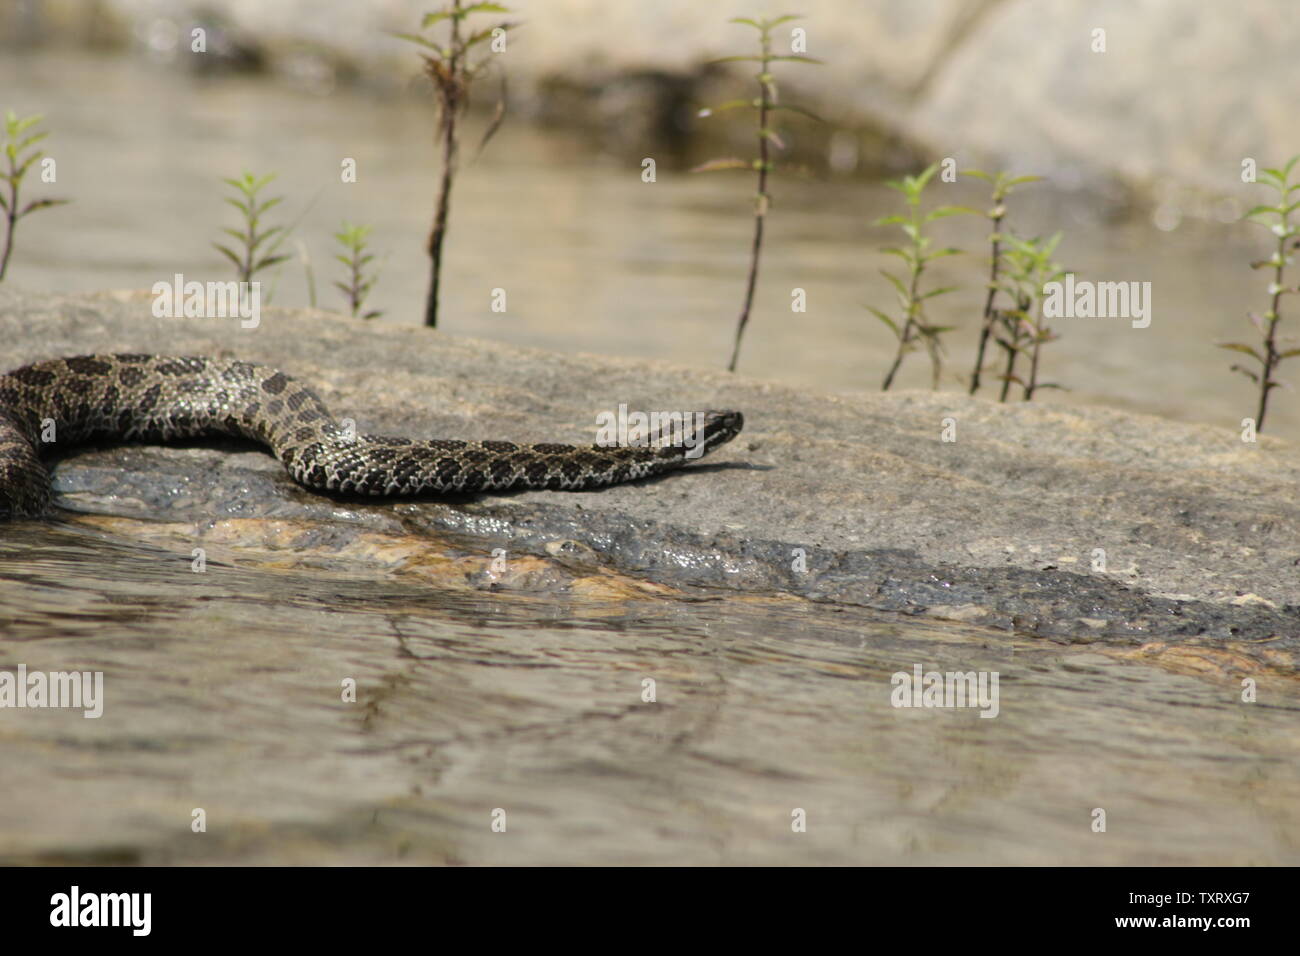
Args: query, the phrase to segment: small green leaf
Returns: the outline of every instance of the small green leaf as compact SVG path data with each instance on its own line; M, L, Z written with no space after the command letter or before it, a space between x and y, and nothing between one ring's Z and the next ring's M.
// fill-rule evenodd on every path
M823 118L809 110L799 106L783 104L770 104L768 110L777 111L787 111L796 113L805 116L818 122L827 122Z
M1281 208L1276 206L1263 205L1259 205L1254 207L1243 215L1242 219L1248 219L1260 214L1268 212L1279 214L1281 213Z
M751 161L733 158L711 160L691 169L692 173L717 171L733 169L752 169Z
M232 261L238 270L242 270L243 266L242 261L234 252L227 247L213 241L212 245L219 251Z
M421 36L414 34L396 32L390 35L416 44L434 51L444 59L448 58L447 52L439 45Z
M491 2L478 2L464 8L459 12L463 16L467 16L474 13L511 13L510 9L497 3Z
M27 157L17 168L14 172L14 178L17 182L22 180L30 166L45 156L43 152L38 151Z
M895 289L900 297L905 306L909 298L909 294L907 289L903 283L898 277L886 270L880 269L880 273L888 280Z
M971 215L982 216L985 214L969 207L959 206L942 206L936 208L928 213L923 217L923 222L930 222L939 219L957 215Z
M697 115L701 117L706 117L715 113L719 113L742 108L759 108L760 102L756 99L747 100L743 99L737 99L725 102L715 107L706 107L699 110Z
M936 162L928 167L913 179L915 192L919 194L933 177L940 167L940 164Z
M33 135L19 142L16 148L18 153L22 153L30 146L45 139L49 135L48 132L42 132Z
M253 267L252 272L254 274L280 262L288 260L291 256L284 254L267 257L261 260Z
M69 204L72 201L63 199L40 199L31 202L19 213L16 218L21 218L36 210L44 208L48 208L61 205Z
M43 114L38 114L22 119L17 119L10 127L10 136L15 139L26 130L39 123L43 118Z
M255 235L248 247L250 253L255 251L269 238L277 234L286 232L285 228L277 226L259 234ZM271 245L272 250L278 247L285 237L283 237Z
M1251 347L1247 345L1239 343L1220 343L1216 346L1223 349L1239 352L1251 356L1264 365L1265 359L1261 356Z
M897 323L882 311L872 306L867 306L868 310L870 311L893 331L895 335L901 337L901 333Z
M883 254L894 255L904 260L910 267L914 262L914 256L911 251L895 247L887 247L880 250Z
M495 31L499 29L505 31L512 29L516 25L506 22L501 22L471 34L469 38L464 41L462 45L464 49L468 49L493 37Z

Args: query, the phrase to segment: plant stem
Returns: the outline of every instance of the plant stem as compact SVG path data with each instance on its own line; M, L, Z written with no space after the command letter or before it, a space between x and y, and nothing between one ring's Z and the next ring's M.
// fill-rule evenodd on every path
M1008 347L1004 346L1007 352L1007 363L999 399L1000 402L1005 402L1007 398L1011 382L1011 377L1013 373L1015 361L1017 353L1014 347Z
M1029 377L1023 388L1023 400L1030 402L1037 387L1037 376L1040 350L1042 343L1042 303L1040 298L1035 307L1034 324L1034 341L1031 356L1031 364Z
M766 31L763 36L763 58L759 82L760 90L759 125L759 161L754 234L751 250L751 259L745 299L739 316L733 351L728 367L729 372L735 372L743 334L749 320L758 274L768 197L766 189L769 161L767 121L771 104L766 77L768 70L770 45Z
M902 362L907 346L910 342L910 332L912 325L910 318L905 324L903 334L900 338L899 348L894 360L882 384L882 391L888 391L892 385L893 380Z
M916 325L915 319L919 304L917 296L922 268L919 263L920 250L917 249L918 264L912 267L909 288L909 299L908 312L903 331L899 341L899 349L882 385L882 391L888 391L899 368L912 338L911 334Z
M1008 396L1015 365L1020 349L1020 319L1018 315L1008 316L1008 326L1007 330L1009 346L1006 346L1007 352L1007 363L999 398L999 402L1005 402ZM1017 304L1022 313L1027 311L1031 302L1024 298L1020 298Z
M980 387L981 373L987 344L995 318L994 303L997 291L997 282L999 273L1001 224L1006 213L1003 212L991 218L993 226L993 234L991 254L989 288L983 314L983 319L969 394L974 395Z
M1269 393L1277 385L1272 380L1272 374L1280 359L1276 344L1276 330L1280 320L1280 303L1283 292L1283 275L1287 244L1290 239L1286 229L1286 216L1282 222L1283 229L1278 241L1274 282L1274 290L1269 317L1268 329L1265 339L1265 359L1260 380L1261 389L1255 427L1257 432L1261 430L1267 409Z
M12 250L13 242L13 236L17 220L18 198L18 185L15 179L10 179L10 187L9 207L6 216L6 228L5 245L3 255L0 259L0 281L4 280Z
M249 200L250 214L247 219L247 235L245 241L245 262L242 270L241 281L248 283L252 281L254 259L253 261L254 251L253 244L256 240L257 210L257 204L255 195L250 195Z
M431 258L431 275L425 314L425 326L436 328L443 244L447 226L453 174L452 167L457 150L455 119L449 119L444 123L442 148L443 152L443 169L437 203L435 221L428 240L428 251Z
M352 252L351 277L349 297L352 317L357 317L361 307L362 270L360 263L362 257L360 248L354 248Z
M443 165L434 223L426 246L431 259L431 275L425 313L425 325L432 328L437 326L437 318L443 243L446 234L455 162L458 148L457 131L457 112L460 100L459 89L461 81L459 16L452 16L451 21L451 38L449 46L448 77L439 87L442 117L441 131L442 161ZM461 7L460 0L454 0L453 8L458 14Z

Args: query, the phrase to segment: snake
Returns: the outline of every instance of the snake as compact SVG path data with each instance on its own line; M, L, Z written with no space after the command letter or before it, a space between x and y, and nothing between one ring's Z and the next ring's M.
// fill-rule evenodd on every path
M42 460L45 453L91 442L159 442L228 436L250 440L269 448L297 484L316 492L399 497L497 492L519 489L587 490L641 479L682 467L715 450L739 434L745 421L739 411L708 411L672 417L670 424L633 443L584 445L396 437L357 434L351 420L335 418L312 388L271 366L236 360L144 354L96 354L37 361L0 376L0 518L44 515L52 506L51 478Z

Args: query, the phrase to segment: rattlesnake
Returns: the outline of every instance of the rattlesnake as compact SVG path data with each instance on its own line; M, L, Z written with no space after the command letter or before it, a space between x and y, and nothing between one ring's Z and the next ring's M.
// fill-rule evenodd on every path
M249 438L270 448L294 480L310 489L369 495L402 496L531 488L581 490L630 481L675 469L733 439L743 428L743 415L730 410L685 416L685 425L651 437L649 444L608 447L441 439L427 440L355 434L334 418L313 390L274 368L241 361L134 354L104 354L55 359L32 364L0 376L0 517L41 514L50 507L50 480L39 454L52 441L59 450L90 440L158 441L220 435Z

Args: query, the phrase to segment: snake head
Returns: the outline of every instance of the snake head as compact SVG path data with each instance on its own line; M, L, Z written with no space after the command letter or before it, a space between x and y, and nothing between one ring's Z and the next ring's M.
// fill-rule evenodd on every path
M744 418L742 412L729 410L711 410L704 412L703 438L697 441L696 454L690 457L698 458L710 453L730 441L740 433L744 425Z

